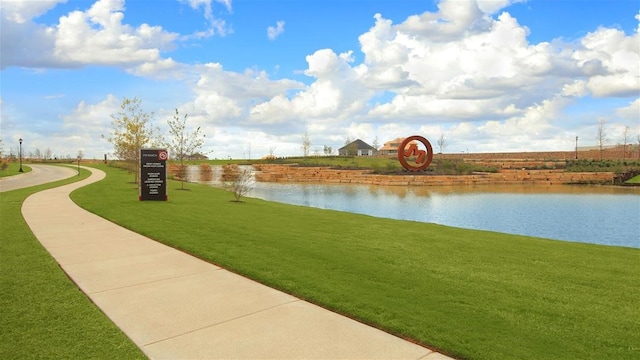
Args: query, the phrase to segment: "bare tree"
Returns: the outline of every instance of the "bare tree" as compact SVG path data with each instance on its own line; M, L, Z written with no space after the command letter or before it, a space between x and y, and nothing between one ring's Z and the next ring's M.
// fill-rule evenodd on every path
M52 158L52 151L48 146L43 156L44 158L44 160L51 160Z
M609 141L607 136L606 129L606 120L601 118L598 122L596 138L597 142L600 152L600 160L604 159L603 158L603 152L605 144Z
M444 134L441 134L437 141L437 144L439 149L439 153L442 154L447 145L446 139Z
M355 155L355 154L357 150L356 147L358 146L352 142L356 141L354 140L349 136L345 139L344 146L345 144L345 153L344 151L345 156Z
M372 143L372 147L374 147L377 152L380 147L378 136L376 135Z
M307 132L305 132L302 137L302 145L301 147L303 151L303 156L306 157L309 155L309 151L311 146L311 142L309 136Z
M187 114L181 119L179 115L178 109L175 109L175 116L167 121L169 128L169 132L171 136L171 140L165 144L168 148L172 157L179 161L180 170L181 189L184 190L184 183L187 172L184 162L188 157L193 155L197 150L201 148L204 143L205 135L200 133L201 128L197 127L193 132L189 132L186 130Z
M137 183L139 173L140 149L145 146L160 142L156 139L159 135L159 129L151 127L150 122L154 114L142 111L141 106L141 100L134 98L132 99L124 98L121 107L121 111L115 114L111 114L113 132L108 140L114 147L114 154L117 158L129 162L131 171L135 173L135 179Z
M222 178L224 185L224 187L232 191L236 202L240 202L242 197L246 195L253 187L253 177L249 168L240 168L235 164L228 165L223 165L223 171Z
M623 150L623 158L626 158L627 150L627 146L630 142L631 141L629 133L630 129L629 126L625 126L623 130L621 140L622 140Z

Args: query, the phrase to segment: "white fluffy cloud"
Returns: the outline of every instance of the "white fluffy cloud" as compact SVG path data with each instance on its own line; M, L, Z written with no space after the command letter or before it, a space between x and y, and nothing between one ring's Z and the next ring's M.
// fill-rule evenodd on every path
M562 130L563 110L576 99L583 97L629 96L638 93L638 33L628 36L618 30L601 28L586 36L580 44L548 43L530 44L527 40L528 30L507 12L499 13L495 19L488 16L498 7L453 1L442 1L438 12L418 15L396 25L379 15L375 16L374 26L359 38L365 62L355 63L352 52L337 54L332 49L321 49L306 57L308 67L303 73L314 80L308 85L281 83L282 88L256 96L245 120L246 91L267 85L233 80L240 87L236 91L210 90L226 86L203 87L199 82L198 99L193 105L220 114L251 126L271 126L269 133L284 137L287 133L308 131L321 142L335 141L339 138L363 138L370 142L377 135L396 137L412 132L438 129L447 135L457 149L471 148L475 151L525 150L532 142L549 149L566 147L566 139L574 136ZM392 95L388 101L370 102L381 90ZM287 93L291 89L299 89L294 94ZM227 79L228 74L216 79Z
M32 19L54 7L59 1L35 1L18 0L4 2L1 20L2 36L0 44L3 50L0 56L2 69L11 66L41 68L71 68L89 65L117 66L129 69L134 72L146 73L149 68L158 67L167 68L167 59L162 59L162 52L173 49L179 34L168 32L158 26L143 24L133 27L124 23L124 0L98 0L86 11L74 11L60 18L57 25L47 26L35 23Z
M124 0L98 0L87 11L75 11L62 16L56 26L40 26L31 20L54 7L57 1L3 3L2 24L2 67L77 67L85 65L116 66L138 76L157 78L160 74L186 85L191 91L191 99L178 107L197 124L216 136L215 141L207 140L217 156L224 157L224 148L233 145L239 137L257 139L251 147L278 147L278 155L299 155L300 135L307 130L314 145L326 144L338 148L346 137L359 138L371 142L377 135L380 142L413 133L426 132L432 139L446 133L450 151L493 151L567 148L566 138L574 138L575 127L570 131L563 129L573 120L566 112L575 102L618 98L629 99L625 106L610 111L611 123L627 122L637 127L640 89L640 32L626 34L618 29L600 27L572 43L560 39L534 44L528 40L529 29L503 9L517 0L439 1L437 11L413 15L396 24L379 13L372 18L372 26L358 37L360 48L340 53L330 48L319 49L306 55L308 84L285 78L274 80L264 70L228 71L219 63L180 63L165 55L180 39L230 34L231 29L214 15L213 4L222 5L231 13L230 0L183 0L194 9L201 9L211 28L198 34L175 34L152 24L133 26L124 23ZM87 119L82 124L102 124L90 115L111 105L108 100L94 105L81 103L64 118L66 130L79 125L74 119ZM267 29L267 36L273 40L284 31L284 21L279 21ZM245 154L250 146L243 145Z
M85 11L76 10L60 17L57 25L47 26L35 23L33 19L45 13L66 0L45 0L39 1L19 0L3 1L1 21L0 68L14 67L35 68L76 68L91 65L113 66L120 67L133 75L163 79L172 78L181 79L186 68L184 64L179 63L171 58L163 57L163 53L174 50L178 41L196 38L200 39L216 35L224 36L233 31L223 20L214 16L212 2L219 3L231 13L231 0L187 0L183 1L195 10L203 8L203 14L209 25L208 29L191 34L183 35L166 31L161 27L143 23L136 27L124 23L125 7L125 0L98 0Z

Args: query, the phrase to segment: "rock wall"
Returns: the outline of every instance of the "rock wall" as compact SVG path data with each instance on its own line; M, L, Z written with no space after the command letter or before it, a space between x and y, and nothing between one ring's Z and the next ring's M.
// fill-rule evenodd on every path
M574 160L576 157L576 151L549 151L547 152L522 152L488 153L476 153L434 154L434 159L440 158L445 159L479 159L490 160L513 159L544 160ZM587 160L591 159L596 160L604 159L611 160L640 160L639 146L635 143L634 145L618 146L610 148L606 148L601 151L597 149L585 150L578 150L577 155L578 159Z
M555 184L596 183L612 183L616 175L612 172L565 172L561 170L531 170L503 169L496 173L477 173L470 175L429 175L425 174L407 175L384 175L372 174L370 170L352 170L332 169L328 167L299 167L291 165L253 165L257 170L255 177L256 181L269 182L300 182L333 183L366 184L396 186L420 186L453 185L509 184L521 184L525 183L550 185Z

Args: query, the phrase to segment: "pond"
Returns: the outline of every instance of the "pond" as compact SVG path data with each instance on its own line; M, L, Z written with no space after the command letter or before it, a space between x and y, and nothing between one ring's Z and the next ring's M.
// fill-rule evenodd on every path
M357 185L293 184L256 183L248 196L278 202L364 214L379 217L426 222L464 228L486 230L561 240L640 248L640 193L637 189L585 186L523 186L519 185L447 187L390 187Z
M597 186L559 185L548 186L536 185L429 186L425 187L380 186L362 185L267 183L256 182L248 196L277 202L363 214L378 217L434 223L457 227L531 236L568 241L640 248L640 188Z

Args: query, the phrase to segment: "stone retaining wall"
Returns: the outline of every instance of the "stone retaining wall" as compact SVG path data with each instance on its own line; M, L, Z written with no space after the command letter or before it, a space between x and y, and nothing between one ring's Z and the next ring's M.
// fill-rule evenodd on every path
M497 173L477 173L470 175L383 175L373 174L368 170L352 170L332 169L328 167L300 167L289 165L253 165L258 170L255 176L257 181L268 182L299 182L332 183L366 184L396 186L419 186L452 185L510 184L521 184L525 183L550 185L555 184L590 183L612 183L616 175L612 172L565 172L561 170L527 170L505 169L501 170Z
M549 151L547 152L516 152L494 153L476 153L434 154L434 159L440 158L445 159L483 159L488 160L492 159L496 160L509 159L549 160L574 160L576 156L576 151ZM635 145L619 146L611 148L605 148L602 152L598 149L588 150L579 150L577 153L578 159L585 160L598 160L602 159L613 160L640 160L640 155L639 148L636 143Z

